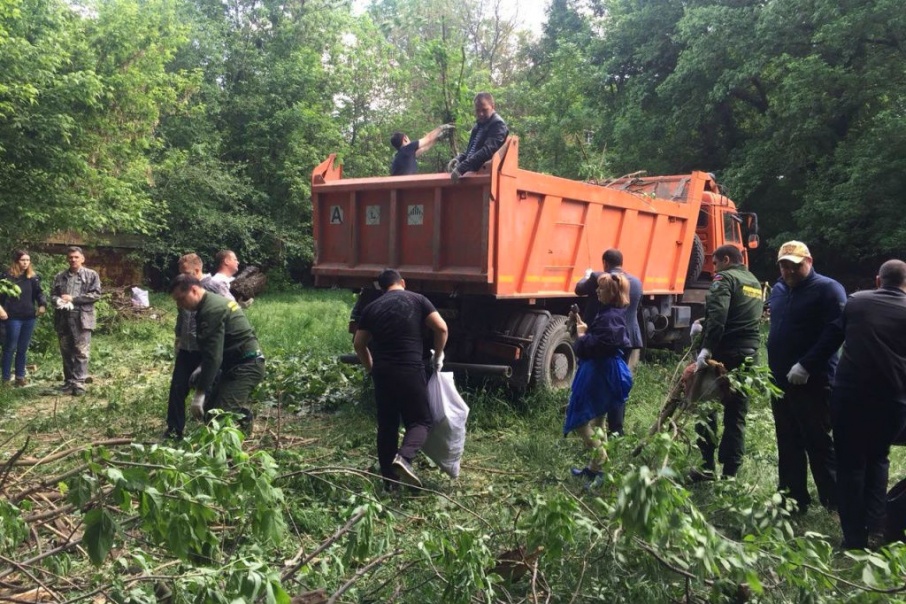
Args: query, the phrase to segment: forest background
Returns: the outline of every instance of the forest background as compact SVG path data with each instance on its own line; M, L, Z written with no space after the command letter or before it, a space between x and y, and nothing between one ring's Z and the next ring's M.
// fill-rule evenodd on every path
M61 231L143 234L142 257L166 274L177 256L192 248L209 258L217 248L232 247L244 261L303 277L312 259L310 173L330 153L339 153L347 176L385 175L392 155L388 138L397 129L416 137L442 122L457 122L456 142L439 145L421 162L423 171L438 171L469 135L472 94L485 89L495 94L499 111L522 141L521 161L524 168L579 179L616 176L642 169L657 175L701 169L714 172L738 204L760 214L764 245L752 259L762 278L771 278L774 245L793 236L810 243L821 270L845 280L873 275L879 262L906 249L906 227L900 213L906 189L906 14L898 0L552 0L539 36L525 29L494 0L376 0L357 10L342 0L0 0L0 251Z

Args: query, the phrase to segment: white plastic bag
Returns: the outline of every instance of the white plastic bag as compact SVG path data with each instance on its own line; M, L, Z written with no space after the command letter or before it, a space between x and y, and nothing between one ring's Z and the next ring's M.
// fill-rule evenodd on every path
M150 306L149 301L149 292L138 287L131 287L131 299L133 307L142 308L147 308Z
M446 473L453 478L457 478L460 471L460 461L464 450L466 433L466 425L470 409L456 390L452 372L435 372L428 382L429 403L433 426L421 450L430 458Z

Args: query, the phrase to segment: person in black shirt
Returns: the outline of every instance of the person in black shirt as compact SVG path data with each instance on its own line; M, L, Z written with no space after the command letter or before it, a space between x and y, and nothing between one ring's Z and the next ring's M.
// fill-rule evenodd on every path
M3 343L2 366L2 378L4 384L9 383L12 377L13 354L15 351L15 386L26 386L26 354L36 322L36 318L45 314L47 302L41 287L40 277L34 272L28 252L18 249L13 255L13 262L7 275L0 273L0 278L4 278L20 288L19 296L0 294L0 323L5 324L5 337Z
M408 136L401 132L395 132L390 139L391 144L397 151L392 161L390 171L390 176L398 176L416 174L418 170L417 158L429 150L437 141L441 140L454 128L454 124L444 124L434 129L418 140L412 142Z
M412 470L411 462L424 443L432 425L423 357L423 337L425 328L432 331L435 351L432 361L435 372L442 368L448 327L430 301L422 295L405 290L405 282L397 271L386 268L378 278L378 283L384 294L366 306L359 319L354 339L355 351L367 373L371 374L374 386L377 409L377 446L380 469L388 488L398 480L420 487L421 482ZM401 447L398 441L398 430L401 418L406 430Z
M906 263L900 260L890 260L881 265L876 281L878 289L854 293L847 302L838 325L837 343L843 342L843 352L837 369L831 400L834 443L837 456L837 479L839 514L846 549L863 549L883 533L889 465L888 457L891 443L906 427Z

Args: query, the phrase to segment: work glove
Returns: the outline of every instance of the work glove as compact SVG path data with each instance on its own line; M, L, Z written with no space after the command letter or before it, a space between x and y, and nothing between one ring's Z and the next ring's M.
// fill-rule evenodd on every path
M786 378L791 385L805 385L809 378L810 374L800 363L796 363L791 369Z
M57 300L56 305L57 309L64 310L74 310L74 303L65 301L61 298Z
M456 125L452 124L445 124L439 127L440 131L438 136L438 140L442 140L451 136L454 129Z
M709 359L711 359L712 355L711 350L704 348L702 348L696 360L696 371L700 370L706 367Z
M700 320L696 320L698 321L693 322L690 328L690 338L694 339L696 335L700 334L703 330L703 326Z
M435 372L441 372L443 365L445 356L443 351L439 351L434 353L432 360L432 365Z
M451 179L454 184L458 183L461 176L458 171L455 168L451 173Z
M446 171L452 173L455 171L458 166L459 162L456 158L452 158L448 163L446 167Z
M205 396L204 392L199 392L194 395L190 408L191 413L193 417L199 420L203 419L204 415L204 408Z

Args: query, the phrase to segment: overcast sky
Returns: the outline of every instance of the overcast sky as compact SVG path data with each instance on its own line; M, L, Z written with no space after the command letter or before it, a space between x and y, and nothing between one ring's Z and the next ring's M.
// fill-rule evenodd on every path
M549 5L549 0L500 0L506 15L511 16L515 16L518 24L522 27L531 31L540 37L543 21L544 23L546 10ZM353 6L355 11L363 11L369 0L353 0Z
M524 27L533 31L536 35L540 35L543 22L544 22L546 10L549 5L549 0L501 0L502 5L512 14L517 17L517 22Z

